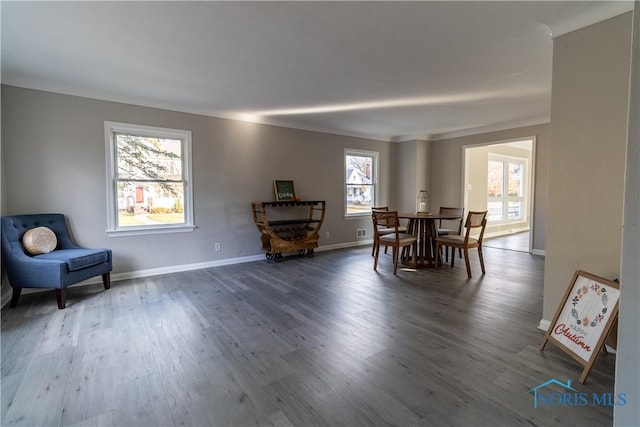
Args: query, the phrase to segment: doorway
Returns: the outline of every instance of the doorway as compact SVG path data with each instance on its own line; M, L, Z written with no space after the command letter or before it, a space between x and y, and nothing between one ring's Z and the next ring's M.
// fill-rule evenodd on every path
M533 207L535 156L535 136L519 139L464 147L464 205L467 211L488 211L484 246L517 251L531 252L533 241Z

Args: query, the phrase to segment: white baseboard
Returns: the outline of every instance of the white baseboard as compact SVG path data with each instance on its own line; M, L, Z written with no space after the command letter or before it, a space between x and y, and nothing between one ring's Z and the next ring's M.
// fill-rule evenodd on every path
M361 240L354 242L321 246L316 249L317 252L331 250L347 248L373 244L373 239L366 240Z
M112 274L111 278L114 281L153 276L158 275L216 267L220 266L264 260L266 256L263 254L232 258L213 261L156 268L123 273ZM367 241L362 241L331 245L320 246L314 250L318 252L345 248L369 244L372 244L372 240ZM92 283L101 283L100 278L95 278Z
M551 323L551 320L541 319L539 325L538 324L538 329L543 330L541 331L547 332L548 329Z
M112 274L111 277L112 281L131 279L172 273L202 269L248 262L256 261L264 259L264 255L253 255L244 257L230 258L221 260L209 261L197 263L169 266L121 273ZM96 278L95 283L99 282Z
M533 249L532 252L533 255L537 255L545 257L546 255L546 251L544 250L537 249Z
M124 280L188 271L249 262L264 260L266 256L263 254L249 256L223 259L219 260L163 267L111 274L111 281L114 282ZM316 252L326 251L372 244L374 240L370 239L353 242L321 246L315 249ZM72 285L72 287L98 284L102 284L102 280L100 276L95 277ZM52 290L48 288L24 288L22 294L28 294ZM8 304L11 298L8 286L6 295L2 295L2 306Z

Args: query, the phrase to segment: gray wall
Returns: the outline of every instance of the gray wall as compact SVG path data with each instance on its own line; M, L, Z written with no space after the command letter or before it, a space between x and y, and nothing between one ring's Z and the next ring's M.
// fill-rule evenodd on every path
M396 182L395 201L394 208L402 212L411 212L416 210L417 197L418 191L423 190L430 191L429 175L430 163L430 142L419 140L415 140L398 143L394 146L397 153L397 160L396 169L400 175ZM434 207L431 203L430 211L434 212Z
M2 139L0 136L0 215L5 215L6 210L5 195L5 189L4 168L3 147L2 143ZM2 107L0 101L0 129L2 129ZM1 98L2 88L0 85L0 100Z
M621 295L616 370L615 393L627 393L629 405L614 407L614 426L621 427L636 425L640 416L640 262L640 200L640 30L640 2L635 1L631 83L631 93L627 150L625 203L624 214L623 250L621 281Z
M259 235L251 216L250 201L274 200L273 179L294 179L298 193L304 199L327 200L327 212L320 245L347 245L356 242L356 228L371 228L370 216L359 219L345 219L343 215L344 148L379 151L379 194L381 203L390 203L390 189L395 187L395 160L392 143L247 123L19 88L5 85L2 89L3 141L6 214L61 212L68 216L72 231L79 243L87 246L110 247L114 253L114 273L128 272L262 255ZM111 237L106 236L106 171L104 121L111 121L192 130L195 231L160 235ZM221 242L222 251L214 253L214 242ZM329 231L331 238L326 240L324 231Z
M0 216L5 215L6 211L5 193L4 165L2 138L0 136ZM9 289L9 285L2 262L0 260L0 302L3 302L5 300L4 296ZM0 103L0 130L2 127L1 101ZM2 88L0 85L0 99L1 97Z
M579 269L610 279L620 278L620 268L625 159L627 131L631 27L631 14L627 13L554 39L551 121L551 144L549 176L548 219L544 289L543 319L551 320L575 271Z
M482 145L519 139L525 137L536 137L535 168L535 184L533 226L533 250L538 251L545 251L545 244L547 205L549 148L550 144L548 124L538 125L443 140L431 142L431 160L430 183L433 200L433 206L461 206L463 202L462 185L464 170L462 162L464 147L469 146Z

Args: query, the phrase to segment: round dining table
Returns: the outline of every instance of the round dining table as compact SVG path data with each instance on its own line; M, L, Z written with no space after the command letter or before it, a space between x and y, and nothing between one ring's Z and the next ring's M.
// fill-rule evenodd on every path
M416 263L413 262L413 256L411 247L406 247L403 251L401 257L401 262L406 266L435 268L435 252L437 232L436 221L443 220L459 220L463 219L459 215L435 213L416 212L414 213L399 213L398 217L404 219L408 219L407 233L412 234L418 237Z

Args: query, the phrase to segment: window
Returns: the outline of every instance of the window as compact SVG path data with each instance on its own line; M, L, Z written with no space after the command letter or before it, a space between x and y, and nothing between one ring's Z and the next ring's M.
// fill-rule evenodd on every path
M488 212L487 220L495 222L502 221L517 221L525 219L525 208L524 204L526 191L525 184L525 173L527 160L520 158L511 158L495 156L489 156L488 165L488 198L487 202Z
M353 150L345 150L345 212L347 216L366 215L371 214L371 207L375 206L376 198L376 181L378 153Z
M122 234L144 234L193 230L192 192L191 175L191 132L187 131L110 122L105 122L105 135L107 150L107 176L108 232L113 235Z

